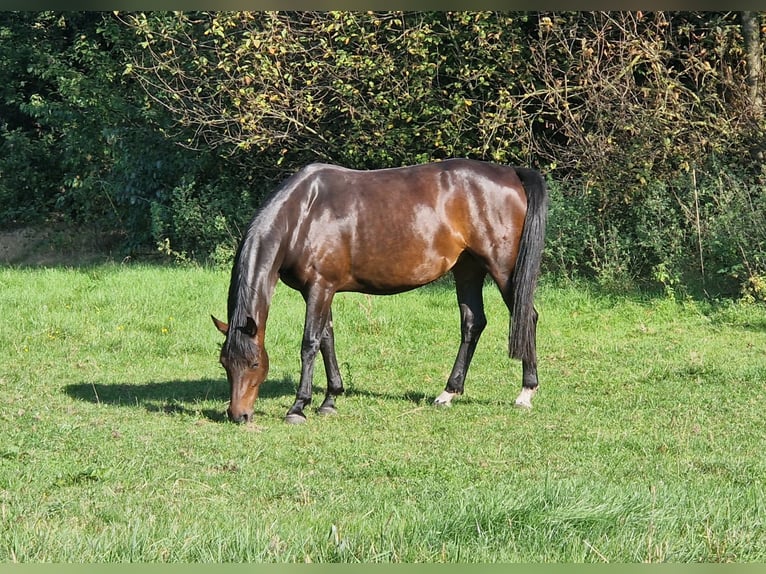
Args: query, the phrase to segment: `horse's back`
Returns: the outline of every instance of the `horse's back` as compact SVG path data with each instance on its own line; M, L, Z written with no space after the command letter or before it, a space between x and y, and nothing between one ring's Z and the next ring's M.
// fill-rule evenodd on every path
M456 158L442 161L416 165L372 170L356 170L326 163L312 163L303 168L297 175L305 186L319 185L326 190L326 193L343 197L365 195L362 199L386 198L388 194L401 192L414 202L418 200L425 201L438 198L437 194L452 192L473 193L492 190L517 191L523 186L516 169L510 166L468 159Z
M311 164L296 175L293 187L294 203L290 262L282 277L299 288L319 278L332 284L338 290L357 290L378 293L396 292L416 287L439 278L453 267L462 253L467 251L487 262L499 259L501 266L512 267L524 220L527 199L517 172L511 167L465 159L454 159L441 162L405 167L366 171L353 170L327 164Z

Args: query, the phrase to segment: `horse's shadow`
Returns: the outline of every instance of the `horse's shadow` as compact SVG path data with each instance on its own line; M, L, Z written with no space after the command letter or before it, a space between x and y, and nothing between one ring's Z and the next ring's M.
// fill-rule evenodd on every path
M140 407L152 412L160 412L201 416L215 422L226 422L225 406L221 409L199 408L200 401L214 401L224 403L229 399L228 386L225 380L216 379L153 381L135 384L129 383L104 383L82 382L64 386L64 392L70 397L81 401L125 407ZM295 395L296 384L290 377L279 380L268 380L264 382L259 394L262 398L271 398ZM256 410L256 415L263 413Z
M86 402L132 408L139 407L151 412L174 414L185 414L205 418L214 422L226 422L225 406L220 409L200 408L200 402L216 401L223 404L229 400L228 386L225 380L217 379L191 380L152 381L143 383L102 383L84 382L71 384L64 387L64 392L71 398ZM426 393L410 390L403 393L380 392L352 387L346 389L344 396L349 397L357 396L380 399L405 401L417 405L430 404L434 397ZM288 397L290 403L295 394L298 385L291 377L264 381L259 393L260 398L273 398ZM325 389L315 385L313 390L315 399L322 397ZM264 411L259 411L256 404L255 415L265 415ZM473 403L476 399L463 398Z

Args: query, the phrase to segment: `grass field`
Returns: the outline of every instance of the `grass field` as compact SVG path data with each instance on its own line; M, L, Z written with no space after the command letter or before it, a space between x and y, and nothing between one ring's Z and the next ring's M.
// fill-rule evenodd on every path
M679 302L646 296L604 294L588 286L543 284L538 294L541 389L530 412L511 407L520 385L520 365L506 358L508 315L492 285L484 288L490 323L477 350L463 396L449 409L434 409L429 403L442 389L457 350L459 322L452 289L439 285L393 297L337 296L334 308L338 354L347 389L337 417L310 416L308 425L286 426L281 419L294 398L304 306L298 294L279 286L266 333L272 371L256 405L256 422L241 427L225 421L228 385L216 358L221 341L208 316L224 317L228 272L199 269L108 265L74 269L0 269L0 560L16 562L232 561L559 562L766 561L766 420L766 308L729 303ZM314 392L325 388L320 360Z

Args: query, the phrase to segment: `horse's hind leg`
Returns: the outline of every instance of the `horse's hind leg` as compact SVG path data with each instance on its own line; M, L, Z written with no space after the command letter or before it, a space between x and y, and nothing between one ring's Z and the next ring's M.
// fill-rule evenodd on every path
M522 389L515 401L515 406L525 408L532 408L531 400L538 388L538 382L536 352L532 357L522 360ZM532 347L534 351L536 347L536 330L538 313L533 309L534 323L535 327L532 333L533 343Z
M537 361L536 354L536 332L538 313L533 307L533 320L534 326L530 333L531 339L531 356L522 359L522 388L515 401L515 406L528 409L532 407L532 398L536 392L538 387ZM491 267L489 271L495 281L502 295L504 301L510 313L512 313L513 307L513 292L511 281L505 278L502 274Z
M324 401L318 409L318 414L337 414L334 402L334 397L342 394L344 390L335 352L335 347L333 327L332 312L330 313L325 331L320 344L320 348L327 378L327 387Z
M463 393L465 378L480 337L487 323L486 316L484 310L482 289L486 270L472 257L464 254L453 269L456 285L456 289L461 318L461 341L455 362L444 391L435 399L434 404L438 406L448 406L454 397Z

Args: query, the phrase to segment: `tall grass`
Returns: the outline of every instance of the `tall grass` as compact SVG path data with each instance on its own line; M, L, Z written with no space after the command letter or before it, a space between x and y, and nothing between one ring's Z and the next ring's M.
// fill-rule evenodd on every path
M764 390L766 378L766 310L764 306L672 300L639 295L614 296L583 285L543 283L538 295L541 388L529 413L511 407L520 385L520 365L507 359L507 313L494 287L484 288L490 322L476 353L463 395L450 410L429 405L443 387L458 346L459 324L454 294L447 284L391 297L339 294L334 306L338 355L347 388L336 417L311 416L305 426L284 425L281 419L294 398L304 306L298 293L278 287L266 334L272 369L257 404L255 423L243 426L226 423L227 384L216 358L221 339L209 319L211 313L224 317L228 272L210 270L109 265L77 269L0 269L0 401L0 561L58 561L490 562L499 561L617 562L766 561ZM315 393L324 391L323 374L319 360Z

